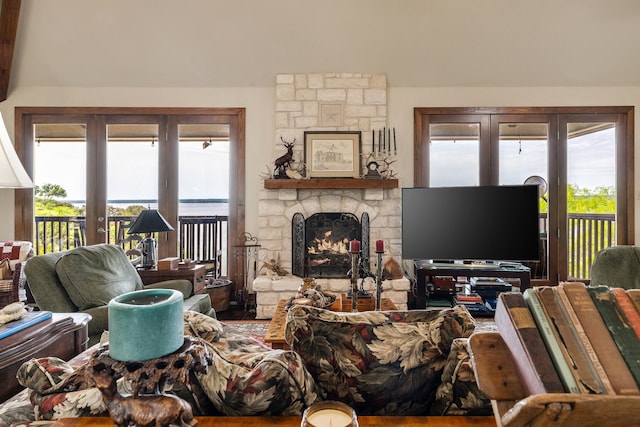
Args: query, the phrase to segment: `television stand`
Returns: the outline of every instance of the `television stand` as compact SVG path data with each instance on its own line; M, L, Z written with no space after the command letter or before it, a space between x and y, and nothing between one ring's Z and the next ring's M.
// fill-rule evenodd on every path
M530 268L517 263L491 264L463 264L433 263L429 261L419 260L413 261L417 271L416 277L417 283L416 308L420 309L426 308L427 300L427 284L430 279L435 276L451 276L455 278L462 276L469 277L485 276L489 277L516 278L520 280L520 291L522 292L531 287L530 282Z

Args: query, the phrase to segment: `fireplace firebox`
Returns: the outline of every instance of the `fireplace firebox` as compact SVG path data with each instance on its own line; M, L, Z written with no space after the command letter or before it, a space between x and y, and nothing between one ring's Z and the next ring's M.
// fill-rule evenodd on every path
M369 265L369 217L367 213L363 213L360 220L352 213L336 212L329 212L325 213L316 213L305 219L301 213L294 214L292 221L292 274L302 277L327 278L346 278L351 267L351 261L348 249L350 240L360 240L362 252L361 257L361 265Z

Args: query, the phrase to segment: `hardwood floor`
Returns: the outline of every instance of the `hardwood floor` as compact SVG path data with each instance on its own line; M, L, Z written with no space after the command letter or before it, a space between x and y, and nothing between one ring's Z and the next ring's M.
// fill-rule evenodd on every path
M238 304L232 301L228 309L223 311L217 311L216 314L217 319L222 321L225 320L256 320L256 313L255 308L247 308L246 310L244 304Z

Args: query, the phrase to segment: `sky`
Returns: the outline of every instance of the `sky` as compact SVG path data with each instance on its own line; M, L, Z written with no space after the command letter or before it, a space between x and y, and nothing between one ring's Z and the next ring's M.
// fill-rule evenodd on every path
M157 142L153 147L149 142L124 143L111 141L108 146L108 200L128 200L157 198L158 154ZM204 149L201 142L180 142L179 197L188 199L199 198L228 198L229 178L229 142L214 141L212 145ZM67 190L68 200L85 200L86 191L85 180L86 171L85 148L84 143L41 142L35 149L35 184L55 183Z
M570 139L568 145L568 183L582 188L615 187L615 129L608 129L589 135ZM478 141L463 141L442 141L432 142L431 153L431 186L479 185ZM522 184L527 177L537 175L547 178L547 141L536 140L532 141L522 141L504 141L500 147L500 184L507 185Z

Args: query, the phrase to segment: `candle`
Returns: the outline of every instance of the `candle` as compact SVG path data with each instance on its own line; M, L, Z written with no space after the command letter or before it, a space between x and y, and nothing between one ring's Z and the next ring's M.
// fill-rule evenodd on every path
M342 427L351 426L353 422L353 418L349 414L337 409L322 409L307 416L307 424L316 427Z
M350 241L349 250L351 252L360 252L361 248L360 243L360 241L356 240L352 240Z
M381 148L382 135L382 131L380 130L379 131L378 149L378 152L380 152Z
M388 148L390 154L391 152L391 128L389 128L388 133L388 141L389 139Z
M301 427L337 427L358 426L357 416L354 410L344 403L336 401L321 401L307 407L303 413Z
M394 149L394 154L397 154L396 141L395 126L393 129L393 133Z
M384 127L382 133L382 152L386 151L386 127Z
M375 152L375 132L376 131L372 130L372 152Z
M385 249L385 244L383 240L376 240L375 247L375 251L378 253L384 253Z

